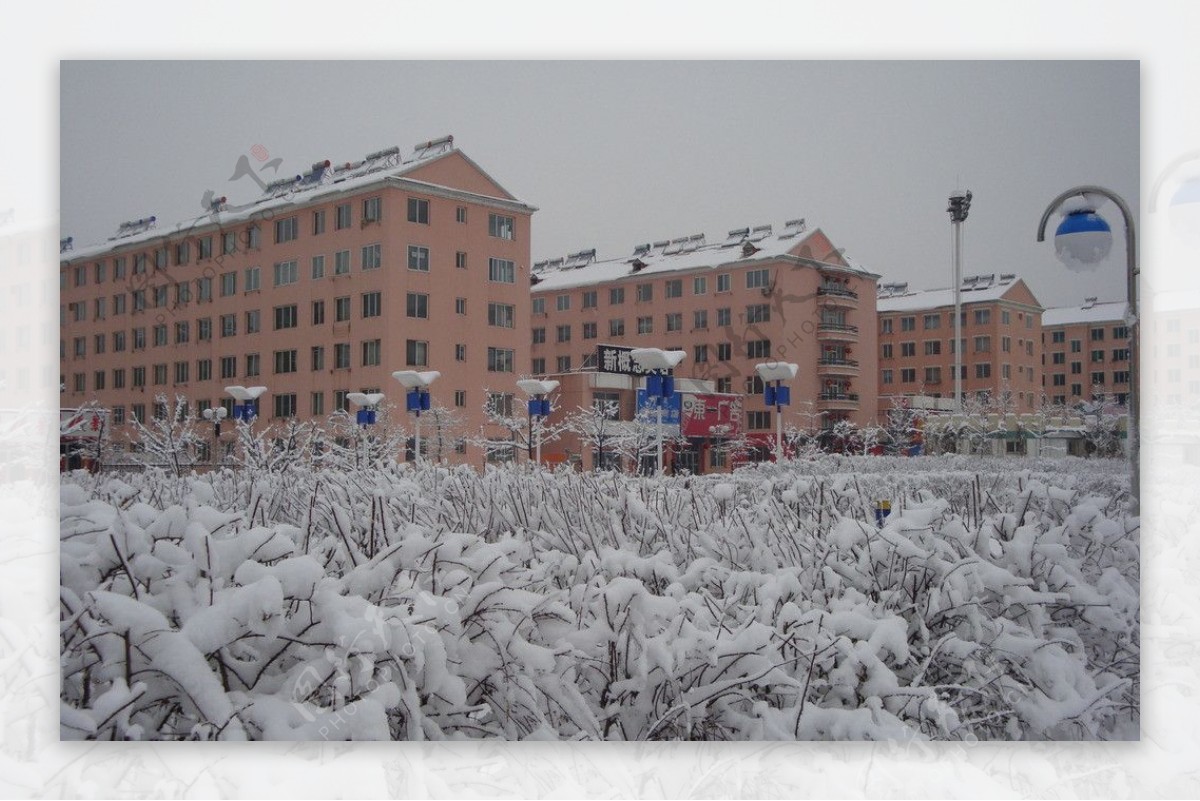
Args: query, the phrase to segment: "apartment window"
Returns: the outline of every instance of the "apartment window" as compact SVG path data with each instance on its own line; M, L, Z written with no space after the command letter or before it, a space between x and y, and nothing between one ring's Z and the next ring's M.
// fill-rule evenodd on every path
M1001 321L1003 325L1009 325L1011 322L1011 313L1007 310L1001 310Z
M352 223L352 208L350 203L339 204L335 208L335 230L343 230L351 227Z
M298 236L298 218L294 216L275 221L275 243L278 244L295 240Z
M535 375L544 375L546 371L545 368L546 359L542 357L532 359L532 373Z
M371 366L377 366L381 364L381 339L373 339L362 342L362 364L364 367Z
M598 332L597 323L593 322L587 322L582 325L582 338L585 340L598 338Z
M235 378L237 374L236 365L236 356L226 356L220 358L220 375L221 379ZM136 380L136 371L135 378Z
M1007 353L1011 352L1011 337L1007 336L1003 336L1001 339L1002 352Z
M1105 373L1101 371L1102 372L1091 372L1091 384L1094 386L1101 386L1105 384Z
M558 295L556 298L556 310L561 312L570 310L570 301L571 299L569 295Z
M756 430L770 429L772 424L770 411L750 411L746 412L747 428Z
M343 250L335 253L335 262L334 275L345 275L350 273L350 250Z
M113 266L113 277L114 281L125 279L126 273L126 257L119 257L114 259Z
M456 206L456 223L467 223L467 208L463 206Z
M892 369L883 369L881 372L881 382L884 384L892 384L894 380L894 373Z
M532 328L532 344L544 344L546 340L546 329L543 327Z
M298 323L298 306L294 304L290 305L280 306L274 308L274 330L288 329L297 327Z
M125 387L126 379L126 373L125 368L115 368L113 371L113 389L122 389Z
M648 283L644 284L638 284L635 289L636 302L651 302L653 299L653 285Z
M408 198L407 203L407 218L408 222L420 224L429 224L429 200L414 198Z
M545 315L545 298L542 297L532 299L531 312L536 315Z
M985 363L979 363L975 365L975 377L978 379L987 379L991 377L990 363L983 362Z
M716 278L716 292L720 293L723 292L731 292L731 274L719 274Z
M514 363L514 351L510 349L506 349L490 347L489 346L487 356L489 372L512 372Z
M990 324L990 309L976 309L974 312L974 323L977 325L985 325Z
M492 326L506 328L513 328L515 325L515 306L509 304L493 303L488 303L488 324Z
M113 352L124 352L126 349L126 335L124 331L115 331L113 334Z
M924 355L928 356L939 355L941 354L941 340L934 340L932 341L925 341L924 346Z
M693 359L695 363L708 363L708 345L696 345L694 348Z
M427 366L428 342L415 340L406 340L406 364L410 366Z
M1065 353L1061 352L1055 352L1051 354L1051 358L1052 364L1058 365L1065 364Z
M1105 330L1102 328L1092 328L1090 331L1090 340L1094 342L1104 341Z
M320 371L324 369L325 360L324 357L325 350L323 346L312 346L310 352L310 362L312 371Z
M771 356L771 342L769 339L751 341L747 343L747 356L750 358L765 358Z
M1105 350L1093 350L1090 355L1092 362L1104 362Z
M717 344L717 357L718 361L723 362L731 360L732 356L732 344L727 342Z
M421 293L407 293L406 304L406 314L408 318L424 319L428 319L428 295Z
M1057 387L1058 386L1066 386L1066 374L1055 374L1052 378L1052 385Z
M159 324L152 327L153 343L155 347L160 347L168 344L167 327L165 324Z
M707 310L696 310L693 314L693 329L698 330L707 330L708 326L707 321Z
M1082 353L1082 340L1071 340L1070 345L1070 353Z
M902 332L910 332L915 330L915 316L906 316L901 318L900 319Z
M619 319L610 319L610 336L616 337L625 335L625 327L623 318Z
M154 260L156 270L164 270L168 265L168 250L164 246L163 248L159 248L154 251Z
M153 365L153 385L165 385L167 382L167 364L163 363Z
M146 342L145 327L138 327L133 329L132 328L133 342L133 347L135 350L144 349L146 346Z
M893 333L893 318L885 318L880 321L880 333L885 333L889 334Z
M190 324L186 321L181 321L175 323L175 340L176 344L184 344L190 341Z
M745 322L748 324L765 323L770 321L770 307L766 304L753 304L746 307L746 318Z
M335 298L335 322L345 322L350 320L351 307L350 302L350 296L342 296Z
M916 368L903 368L901 371L901 383L916 383Z
M86 338L81 336L79 337L75 337L73 341L73 353L76 358L78 358L86 356Z
M716 320L716 324L718 328L731 326L731 309L726 307L717 309Z
M326 222L326 217L325 210L317 210L313 212L312 221L313 221L312 232L314 236L323 234L325 232Z
M191 286L189 282L184 282L175 284L176 306L180 306L185 305L190 302L191 296Z
M503 283L515 283L515 270L514 263L510 260L494 258L489 258L489 281Z
M1011 379L1011 364L1001 364L1001 378L1005 380Z
M1082 362L1075 361L1077 362L1071 362L1070 366L1070 370L1071 374L1076 375L1082 374Z
M256 291L260 289L260 267L251 267L245 269L244 288L246 292Z
M556 341L560 343L565 342L569 342L571 339L571 325L558 325L556 328Z
M941 316L938 314L927 314L923 316L923 326L924 330L934 330L940 328L940 324Z
M455 299L455 313L459 315L465 315L466 313L467 303L466 298L459 297Z
M114 315L124 314L126 311L126 295L122 293L113 296L113 311Z
M258 333L261 329L261 318L259 310L250 310L245 313L246 334Z
M297 262L293 260L276 264L274 266L274 285L275 287L293 284L298 281L298 271Z
M705 276L697 276L693 278L693 295L703 295L707 294L707 280Z
M311 302L311 325L322 325L325 321L325 300L317 300Z
M429 255L429 248L424 246L410 245L408 248L408 269L415 271L419 271L428 272L430 268Z
M212 359L197 359L197 377L198 381L204 381L211 380L212 376Z
M221 235L221 249L222 255L230 255L236 252L236 247L237 237L235 232L226 232ZM206 257L204 253L205 249L201 243L200 251L202 259Z
M1115 362L1128 361L1130 357L1130 349L1113 349L1111 356L1111 361Z
M295 416L297 412L297 395L294 393L284 393L273 395L274 407L274 417L279 418L290 418Z
M597 308L597 292L594 290L590 290L582 293L582 308L586 309L591 308Z
M382 312L382 298L380 290L361 294L361 313L363 318L368 318L380 316Z
M515 237L514 228L514 218L495 214L489 214L489 236L512 241Z
M350 409L349 394L349 390L343 389L341 390L335 390L333 396L333 406L335 411L347 411Z
M1112 338L1116 340L1129 339L1129 330L1127 326L1117 326L1112 329Z
M377 269L382 266L381 244L377 243L361 247L361 269L365 271ZM428 257L426 253L426 262Z
M168 306L168 286L164 285L153 287L153 303L155 308L164 308Z
M1052 343L1057 344L1061 344L1065 342L1065 331L1051 331L1051 339Z
M146 368L142 366L132 368L132 386L135 388L143 388L146 384Z
M136 254L133 258L133 274L138 275L145 274L147 265L147 258L145 254ZM81 280L79 272L77 270L76 275L76 281Z
M642 316L637 318L637 334L648 334L653 333L653 318L650 316Z
M186 361L174 362L174 384L185 384L189 382L190 363Z
M973 341L974 351L976 353L985 353L990 352L990 336L976 336Z
M311 414L315 416L325 414L325 397L324 392L317 391L310 394L310 402Z
M212 277L204 277L197 280L197 297L198 301L212 301Z
M259 353L247 354L244 361L246 366L244 375L247 377L259 376L261 369L261 361Z
M767 288L770 284L770 273L768 269L749 270L746 274L746 289Z
M466 352L466 344L455 344L455 360L461 362L465 362L467 357Z
M334 348L334 369L349 369L350 365L350 343L335 343Z
M569 355L557 357L556 364L556 371L559 373L569 372L572 368L572 361Z
M1071 395L1079 397L1082 396L1082 384L1071 384Z
M677 332L682 331L682 313L675 312L677 313L670 313L666 315L666 332Z
M610 305L622 305L625 301L625 291L624 287L615 287L610 289L610 299L609 301Z
M905 342L901 344L901 357L911 357L915 356L916 350L915 351L916 342Z
M1113 385L1124 384L1128 384L1130 379L1130 371L1115 371L1113 374Z
M682 296L682 289L683 283L681 279L674 279L666 281L665 285L665 298L678 298Z
M382 201L380 197L371 197L363 200L362 213L364 223L380 222L382 218Z

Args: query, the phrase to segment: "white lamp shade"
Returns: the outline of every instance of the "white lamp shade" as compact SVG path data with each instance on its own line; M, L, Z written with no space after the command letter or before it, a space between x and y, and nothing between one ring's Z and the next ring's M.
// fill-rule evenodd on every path
M1056 232L1055 239L1055 249L1060 260L1072 271L1083 272L1094 270L1098 264L1106 258L1111 250L1112 240L1111 228L1103 217L1095 213L1094 206L1084 203L1066 213Z
M245 402L256 399L267 391L267 387L263 386L245 387L238 385L226 387L225 391L239 401Z
M637 348L630 351L630 356L639 367L646 370L672 370L686 357L686 353L682 351L667 351L656 348Z
M779 362L769 362L756 365L756 370L761 379L765 381L789 381L795 378L798 371L799 366L793 363Z
M556 380L521 379L516 382L518 387L523 391L530 395L542 395L547 394L555 390L559 386L560 382Z
M407 388L412 389L427 387L440 377L440 371L397 371L392 374L393 378Z
M357 405L367 407L375 406L381 402L385 396L381 393L368 393L354 392L347 395L348 400Z
M203 417L208 420L215 420L219 421L227 417L227 410L223 407L211 407L206 409L202 413Z

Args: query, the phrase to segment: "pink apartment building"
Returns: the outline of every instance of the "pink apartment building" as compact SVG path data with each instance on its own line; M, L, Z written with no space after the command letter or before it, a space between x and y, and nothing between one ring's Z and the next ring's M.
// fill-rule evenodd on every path
M1079 306L1046 309L1043 315L1043 377L1044 391L1051 402L1062 405L1073 405L1100 395L1110 396L1123 405L1127 402L1130 385L1129 329L1124 320L1126 302L1099 302L1093 296Z
M529 261L532 206L518 200L446 138L421 144L406 158L394 147L345 164L318 163L302 176L272 184L258 201L239 208L214 200L211 214L164 229L151 218L123 225L114 238L90 247L65 247L60 256L60 354L61 406L74 408L92 400L110 409L115 428L156 413L156 395L184 395L198 409L234 403L223 387L262 385L270 390L260 399L258 426L295 418L323 419L337 409L351 409L347 393L380 391L404 414L403 388L390 376L396 369L439 370L442 376L432 385L432 403L457 411L464 422L456 437L455 460L482 464L484 453L464 440L484 427L485 384L511 392L518 373L529 365Z
M875 293L878 276L849 261L821 230L794 219L777 231L770 224L731 231L721 242L707 243L703 234L642 244L628 256L598 261L594 249L535 264L533 281L531 373L561 379L570 400L559 407L573 407L607 399L620 401L623 415L632 415L634 386L596 368L597 345L683 349L688 355L676 372L694 391L744 395L742 428L765 445L774 435L773 409L765 407L755 364L771 361L796 362L801 369L792 385L792 404L784 410L784 425L804 429L828 428L841 419L864 425L875 419L877 388ZM580 446L568 439L543 452L553 459ZM584 372L586 381L572 377Z
M1023 281L1014 274L988 275L965 278L961 294L962 389L965 395L984 393L994 397L1008 390L1017 410L1032 410L1039 404L1041 392L1042 307ZM954 398L954 294L952 288L911 292L906 284L881 284L877 301L878 319L879 416L882 420L896 403L914 397Z

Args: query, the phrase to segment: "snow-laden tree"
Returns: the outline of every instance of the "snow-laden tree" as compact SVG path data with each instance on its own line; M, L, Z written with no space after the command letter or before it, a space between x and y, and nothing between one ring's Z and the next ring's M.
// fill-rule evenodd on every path
M375 424L360 425L354 412L346 410L336 410L327 417L323 430L317 433L317 462L323 466L346 470L373 468L390 464L403 457L411 434L403 411L392 404L383 403L378 406Z
M661 440L664 457L664 468L669 461L669 454L688 445L687 439L682 434L678 425L664 423L660 426L658 422L658 414L656 410L646 407L637 411L632 420L622 422L626 432L614 445L623 458L631 462L635 471L641 472L646 464L657 459L661 431Z
M555 422L540 418L531 419L526 402L510 393L497 393L485 387L483 409L485 417L485 425L467 440L471 443L482 448L491 460L500 461L517 460L520 452L532 455L535 430L539 432L542 445L556 441L569 430L569 415L559 416ZM553 408L557 408L559 394L553 393L548 398Z
M177 476L181 476L196 465L201 451L208 442L201 424L186 397L178 393L172 401L164 394L155 395L152 417L144 423L135 417L131 419L132 437L137 446L133 459L148 466L162 467L171 470Z
M459 443L464 441L466 436L465 418L456 410L439 405L435 405L421 415L422 436L422 449L426 458L435 463L441 463L451 457Z
M629 434L625 424L619 421L619 405L614 401L595 401L591 406L582 406L568 415L565 424L565 429L577 436L583 448L589 449L594 456L594 469L607 469L619 466L622 450L620 442Z

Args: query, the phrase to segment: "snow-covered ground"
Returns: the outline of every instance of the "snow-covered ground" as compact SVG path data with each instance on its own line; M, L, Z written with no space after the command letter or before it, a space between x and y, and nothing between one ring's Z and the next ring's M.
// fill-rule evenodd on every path
M744 469L731 476L661 478L406 466L364 471L238 470L182 478L157 472L64 477L61 493L61 736L66 739L739 739L1137 739L1139 731L1139 529L1126 511L1128 480L1124 461L1015 461L951 456L909 459L828 457L815 461ZM880 528L874 510L886 500L893 510Z

